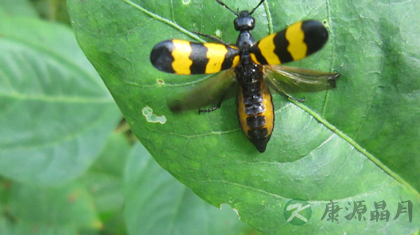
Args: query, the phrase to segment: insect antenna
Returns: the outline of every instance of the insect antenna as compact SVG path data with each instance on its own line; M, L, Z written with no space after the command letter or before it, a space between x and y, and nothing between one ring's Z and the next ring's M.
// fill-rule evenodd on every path
M266 0L261 0L258 4L249 14L252 15L253 12Z
M239 16L239 14L231 9L225 4L220 0L216 0L219 4L223 6L232 12L234 15Z

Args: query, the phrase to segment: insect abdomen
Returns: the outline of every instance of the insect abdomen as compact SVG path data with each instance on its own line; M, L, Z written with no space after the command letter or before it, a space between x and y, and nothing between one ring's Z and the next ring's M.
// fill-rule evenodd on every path
M266 85L262 80L256 84L256 88L249 87L247 88L240 87L237 100L238 106L238 114L241 126L244 133L256 147L259 152L264 152L267 144L271 136L274 124L274 119L273 106L270 93Z
M234 67L238 64L239 60L238 51L236 48L220 44L212 43L197 43L181 40L174 39L160 42L153 49L150 56L150 59L153 65L158 69L165 72L187 75L194 74L209 74L214 73Z

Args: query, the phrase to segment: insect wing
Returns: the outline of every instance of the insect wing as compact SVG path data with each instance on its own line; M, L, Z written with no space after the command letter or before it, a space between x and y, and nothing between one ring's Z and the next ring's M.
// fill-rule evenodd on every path
M299 92L312 92L325 90L330 89L335 87L335 81L341 75L338 73L330 73L311 70L287 66L282 66L278 65L274 66L268 66L263 66L263 71L267 82L278 92L286 94L290 93Z
M282 31L265 37L259 41L250 48L251 57L257 64L266 65L275 65L282 64L302 59L314 53L322 48L328 40L328 32L321 22L313 20L307 20L305 21L300 21L288 27Z
M179 98L168 103L170 108L174 112L178 112L187 110L203 108L209 105L213 105L215 106L219 104L224 100L232 97L236 95L237 89L237 84L234 79L235 78L233 69L225 71L210 76L206 79L202 81L197 84L191 86L191 90L185 93L177 95Z
M217 72L235 67L239 61L238 49L232 46L215 43L196 43L183 40L174 39L172 40L163 41L154 46L150 56L151 63L158 69L164 72L186 75L195 74L206 74L217 73Z

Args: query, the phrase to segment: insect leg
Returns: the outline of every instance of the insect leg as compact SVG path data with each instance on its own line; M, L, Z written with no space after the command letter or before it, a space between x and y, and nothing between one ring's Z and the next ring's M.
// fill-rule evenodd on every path
M223 102L226 97L226 96L232 89L235 85L235 83L233 83L228 87L229 88L225 90L218 104L214 107L207 109L199 109L198 114L200 115L202 113L206 113L214 111L221 107L222 102Z
M286 93L284 90L278 87L276 87L277 91L281 94L292 100L294 100L300 102L305 102L306 98L305 100L305 97L301 99L297 98L295 98Z
M271 79L267 79L266 81L268 81L268 84L279 93L283 95L292 100L294 100L300 102L304 102L305 100L305 98L299 99L300 98L295 98L291 96L279 86L274 83Z
M223 98L220 103L216 106L208 109L199 109L198 113L199 115L204 112L207 113L207 112L211 112L217 110L221 106Z
M305 100L305 97L301 99L292 97L292 96L285 94L288 98L299 102L305 102L306 98Z
M194 32L197 34L201 36L203 36L211 39L212 40L222 44L226 46L234 46L234 44L229 43L225 42L222 40L214 36L201 33L197 32Z

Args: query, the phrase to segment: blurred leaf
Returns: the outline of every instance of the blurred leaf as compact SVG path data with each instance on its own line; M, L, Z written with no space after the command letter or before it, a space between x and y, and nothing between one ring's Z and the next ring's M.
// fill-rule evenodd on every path
M71 31L66 27L56 24L43 22L35 19L17 18L0 18L0 131L0 173L15 180L29 182L33 184L53 185L61 184L83 173L97 157L109 134L116 125L120 115L112 99L95 72L80 50Z
M5 235L13 235L12 230L10 225L6 219L2 217L1 219L0 217L0 234Z
M128 161L126 172L126 182L125 191L126 199L125 216L127 223L129 234L181 234L185 235L192 234L239 234L239 231L245 229L246 225L238 220L238 216L226 205L220 210L206 203L200 199L189 189L178 182L166 172L152 159L150 155L139 143L134 149Z
M58 21L70 25L69 18L66 6L66 0L31 0L31 2L34 7L38 13L41 17L41 18L52 21Z
M35 10L29 0L12 0L14 1L8 0L0 0L0 17L5 17L15 16L28 17L37 18L38 16Z
M2 178L0 178L0 209L1 213L0 218L0 234L5 235L14 234L12 233L13 229L13 228L12 224L15 222L15 218L10 213L10 208L8 204L10 196L10 192L11 182Z
M25 184L11 184L7 181L3 181L0 196L7 195L0 205L2 213L0 220L0 231L14 231L14 234L36 234L98 234L125 234L125 227L122 208L124 202L122 186L123 182L123 177L122 173L125 165L125 161L131 148L123 134L112 134L100 156L87 173L79 179L60 187L45 187L29 186Z
M242 133L237 120L234 99L227 100L218 111L199 116L196 110L174 115L166 104L176 98L177 94L190 91L195 84L205 81L205 76L183 76L164 74L153 68L149 61L149 54L154 45L163 40L173 38L199 40L193 31L212 35L219 34L224 41L235 42L237 35L232 24L234 15L214 1L151 1L105 0L85 1L69 0L68 4L73 26L80 45L107 85L135 134L161 166L205 200L216 206L227 203L237 210L242 220L267 234L343 234L412 234L420 227L420 211L413 209L413 221L409 223L407 214L388 222L370 220L370 212L375 210L374 203L385 200L391 215L395 216L399 202L410 200L417 209L420 205L419 162L418 158L420 133L418 101L420 86L418 37L420 28L412 24L420 19L417 10L420 6L420 2L327 2L323 1L299 2L274 0L267 2L255 11L256 27L252 34L257 40L274 31L279 31L292 23L302 19L317 19L325 22L330 32L330 40L322 51L293 65L324 71L336 71L342 74L335 90L305 95L306 103L290 102L280 95L273 94L276 111L275 130L264 154L259 154ZM306 226L295 226L287 222L284 216L285 204L294 197L309 201L313 214ZM321 218L330 200L336 201L341 208L339 226ZM365 200L367 209L364 221L348 220L343 217L351 212L353 201ZM259 1L226 2L233 9L252 9ZM143 109L165 118L166 123L151 122ZM139 222L129 222L129 227Z
M124 234L125 228L123 213L124 198L123 187L123 173L131 146L129 144L125 136L119 133L114 133L108 140L107 144L101 153L99 158L95 162L85 175L81 176L81 181L88 189L92 196L97 211L104 225L102 230L102 234Z
M16 218L17 222L14 229L17 234L76 234L77 230L84 227L91 228L99 228L102 226L97 217L96 212L92 206L92 199L86 190L80 184L72 183L59 187L54 188L33 186L16 183L12 189L12 196L10 213Z

